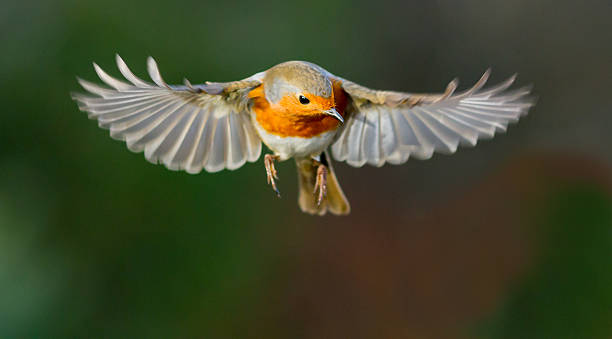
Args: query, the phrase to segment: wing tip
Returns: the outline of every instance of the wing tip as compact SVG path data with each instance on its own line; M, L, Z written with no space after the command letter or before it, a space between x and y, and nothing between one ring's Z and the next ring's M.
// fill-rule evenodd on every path
M152 56L148 56L146 62L148 71L152 78L154 77L153 72L155 72L159 73L159 70L158 65L154 58Z
M76 79L80 86L85 89L85 87L83 85L84 82L88 82L82 78L78 76L75 76Z
M100 73L104 73L104 72L100 66L94 61L93 60L92 65L95 71L98 75L99 77L100 75Z
M163 79L159 70L158 64L152 56L148 56L147 59L147 68L149 75L154 82L160 87L170 88L167 84Z
M117 53L115 53L115 61L119 69L121 69L123 65L123 67L127 67L127 65L120 55Z
M488 80L490 76L492 71L491 67L490 67L488 68L487 68L481 77L474 86L472 90L475 92L476 91L477 91L485 85Z
M482 77L484 77L488 78L490 75L492 71L492 67L490 66L484 71L486 72L484 72Z

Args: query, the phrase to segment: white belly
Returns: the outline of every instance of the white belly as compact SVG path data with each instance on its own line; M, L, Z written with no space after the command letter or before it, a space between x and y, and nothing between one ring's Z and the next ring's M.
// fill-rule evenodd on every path
M254 118L253 123L258 134L266 146L279 155L282 161L294 157L306 157L317 156L327 148L333 140L336 132L336 130L334 130L322 133L317 136L308 138L296 137L283 137L269 133L262 128Z

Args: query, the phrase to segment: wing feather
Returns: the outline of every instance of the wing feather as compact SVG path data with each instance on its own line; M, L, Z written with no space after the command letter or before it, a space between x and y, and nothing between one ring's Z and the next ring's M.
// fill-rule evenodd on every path
M225 83L210 83L192 86L187 80L185 86L170 86L163 79L156 62L151 56L147 60L147 69L153 83L146 82L134 75L120 56L116 54L116 61L118 69L128 82L117 79L111 76L94 63L94 69L101 80L111 88L106 88L79 78L78 81L89 94L76 93L72 95L81 110L87 112L90 118L98 120L99 126L110 130L111 137L125 141L131 151L144 153L147 160L154 163L162 163L168 168L174 170L185 170L190 173L197 173L204 169L211 172L219 171L225 168L232 170L238 168L248 161L252 162L257 160L261 153L261 142L251 123L250 110L247 94L250 89L259 85L262 77L261 73L240 81Z
M198 138L198 142L189 166L185 169L190 173L197 173L201 171L204 166L208 156L210 147L212 142L212 130L214 129L216 121L212 116L212 110L207 110L204 119L204 125L202 126L202 130Z
M392 161L391 157L396 150L398 145L397 134L396 128L395 128L392 114L386 114L379 109L378 110L378 114L380 121L380 128L379 135L381 146L381 157L383 165L384 163L384 159L391 159L388 161Z
M433 152L433 138L428 130L421 128L422 124L419 124L417 118L412 114L408 114L408 112L400 111L408 123L417 141L418 146L420 147L410 146L406 149L410 151L411 155L413 155L418 159L428 159L432 156Z
M181 143L178 146L172 157L172 158L167 161L174 166L176 166L175 170L187 169L187 163L195 147L197 141L196 139L198 134L201 133L201 128L203 123L204 115L200 113L201 109L194 112L192 122L187 127Z
M162 144L164 148L160 147L158 150L159 158L160 162L164 164L169 168L173 170L177 170L181 169L181 161L175 157L181 147L189 130L192 126L197 114L197 111L190 111L185 113L181 119L164 140Z
M216 119L215 127L212 136L212 141L210 147L210 153L207 159L205 167L208 172L216 172L221 170L224 166L227 157L226 152L226 132L227 128L226 123L226 114Z
M112 77L105 72L95 63L93 63L93 64L95 71L100 78L103 82L119 91L125 91L130 90L133 86L130 85L124 82Z
M241 120L241 124L244 132L246 145L247 149L247 161L251 162L257 160L260 156L262 148L258 135L250 121L248 116L243 114L238 116Z
M231 150L227 165L228 169L235 169L241 167L247 160L247 156L248 148L245 133L241 133L241 123L240 119L237 114L229 114L228 131L228 140L230 140L231 146L230 150Z
M367 116L366 117L366 121L364 125L363 136L363 159L365 159L367 163L374 166L378 166L381 158L380 145L380 123L379 112L375 112Z
M355 117L355 122L350 127L350 132L347 138L348 153L347 162L353 166L358 167L363 166L366 160L362 160L363 158L363 132L366 127L366 114L359 117Z
M415 109L415 114L422 123L424 128L430 131L434 138L434 148L444 153L451 154L455 152L461 139L461 136L457 134L450 128L441 123L435 119L436 114L424 108L419 107Z
M335 159L357 167L366 163L381 167L384 163L401 164L413 156L419 159L428 159L436 152L450 154L455 153L459 145L475 146L478 139L491 138L497 132L505 132L508 124L516 121L527 113L534 103L530 97L531 87L525 87L515 90L507 91L516 79L515 75L497 85L484 89L485 84L491 74L488 69L476 84L468 90L454 94L457 84L456 80L450 82L444 94L415 94L387 91L376 91L356 84L344 79L338 78L352 102L347 107L348 118L344 129L340 132L332 146L332 153Z
M119 69L123 76L128 80L135 86L141 88L150 88L152 89L156 87L149 83L139 78L133 74L121 57L117 53L116 58L116 62Z

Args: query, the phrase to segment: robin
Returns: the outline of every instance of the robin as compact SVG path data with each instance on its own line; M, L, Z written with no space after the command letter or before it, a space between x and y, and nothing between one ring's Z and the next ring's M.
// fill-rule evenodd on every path
M268 182L278 196L276 162L295 158L299 179L299 206L305 213L324 215L327 211L339 215L349 214L350 207L333 171L329 149L334 159L358 167L368 164L379 167L386 163L402 164L412 156L418 159L429 159L434 152L455 153L459 144L474 146L479 138L492 138L497 131L505 131L509 122L517 121L533 104L529 97L530 88L507 91L514 81L515 76L489 89L482 89L489 76L489 69L471 89L456 94L457 80L452 80L442 94L417 94L369 89L335 75L312 63L301 61L285 62L242 80L230 82L208 82L193 86L186 78L183 86L168 85L162 78L154 59L148 58L148 72L154 83L144 81L134 75L117 54L116 59L119 70L129 83L111 77L94 63L96 74L111 88L104 88L82 79L77 79L83 88L94 95L72 94L81 110L89 113L89 117L97 119L100 127L110 129L111 137L125 141L131 151L144 153L147 160L153 163L162 163L171 170L183 170L193 174L201 171L216 172L226 168L231 171L260 158L262 141L273 153L263 156Z

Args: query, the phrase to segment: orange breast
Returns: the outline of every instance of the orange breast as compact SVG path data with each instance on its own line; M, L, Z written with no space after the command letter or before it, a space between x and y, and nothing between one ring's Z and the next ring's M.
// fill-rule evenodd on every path
M260 125L264 129L269 133L284 137L312 137L328 131L337 129L340 124L338 120L328 115L320 114L301 114L298 112L286 109L279 105L272 105L265 97L262 84L249 93L249 95L254 101L253 110L256 115L256 120ZM334 88L335 108L343 117L346 108L347 100L346 96L338 81L334 81Z

